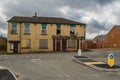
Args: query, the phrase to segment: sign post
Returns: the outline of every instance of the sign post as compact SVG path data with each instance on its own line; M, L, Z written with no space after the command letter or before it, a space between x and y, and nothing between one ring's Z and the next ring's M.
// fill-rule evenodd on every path
M108 63L109 67L113 67L114 65L114 55L113 54L109 54L108 57Z
M81 49L78 49L78 56L81 56L82 54Z

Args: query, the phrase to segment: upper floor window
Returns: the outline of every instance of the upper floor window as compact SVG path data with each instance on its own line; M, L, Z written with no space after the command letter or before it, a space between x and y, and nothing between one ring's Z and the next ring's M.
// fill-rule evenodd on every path
M30 32L30 23L24 23L24 32L25 34L29 34Z
M12 23L12 29L11 33L14 34L18 33L17 32L17 23L13 22Z
M47 32L46 28L47 24L40 24L42 25L42 29L41 34L47 34Z
M60 34L61 32L61 24L57 24L57 34Z
M70 25L70 34L74 34L75 25Z

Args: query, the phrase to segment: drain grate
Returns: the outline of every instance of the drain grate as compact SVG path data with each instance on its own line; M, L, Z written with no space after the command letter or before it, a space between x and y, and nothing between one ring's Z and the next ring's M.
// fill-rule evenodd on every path
M109 65L107 64L93 64L94 66L102 68L115 69L116 69L120 68L120 66L116 65L112 66L114 67L109 67Z
M83 62L98 62L91 59L77 59Z
M76 58L87 58L89 57L81 56L73 56Z

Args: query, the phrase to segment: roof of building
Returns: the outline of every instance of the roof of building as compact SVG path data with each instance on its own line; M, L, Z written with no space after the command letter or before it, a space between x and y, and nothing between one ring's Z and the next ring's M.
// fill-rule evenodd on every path
M99 35L94 38L95 39L102 40L106 38L106 35Z
M38 23L49 23L53 24L51 23L60 24L80 24L87 25L84 23L82 23L75 21L63 18L51 17L36 17L38 16L34 17L36 16L32 17L23 17L19 16L15 16L13 17L9 20L7 21L10 22L25 22Z
M114 27L116 27L120 29L120 25L114 25Z
M92 40L91 39L87 39L84 41L88 42L92 42Z
M120 30L120 25L114 25L110 31L109 31L107 35L109 35L109 34L114 28L118 28L116 29Z

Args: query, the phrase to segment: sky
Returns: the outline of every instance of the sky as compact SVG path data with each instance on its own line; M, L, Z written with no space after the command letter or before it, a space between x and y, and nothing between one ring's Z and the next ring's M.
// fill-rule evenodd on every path
M38 16L45 17L60 17L65 18L76 21L81 22L87 24L86 29L86 38L88 39L92 39L96 36L99 35L103 35L108 33L111 28L115 25L120 25L120 0L0 0L0 35L8 37L7 36L7 21L14 16L25 16L30 17L34 16L34 13L37 12Z

